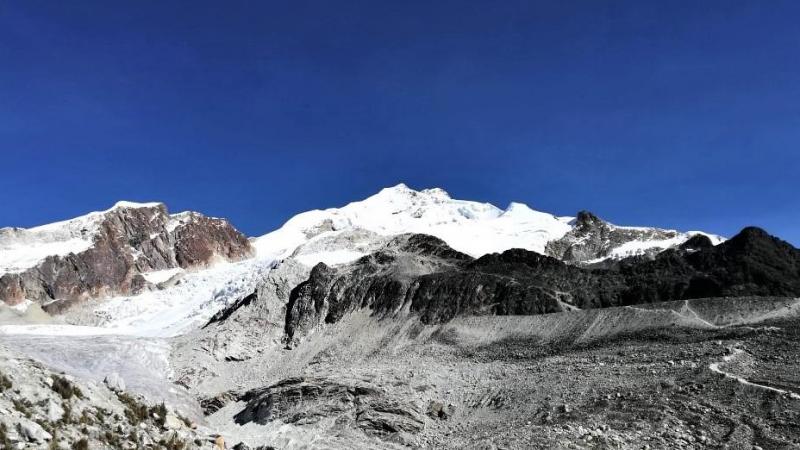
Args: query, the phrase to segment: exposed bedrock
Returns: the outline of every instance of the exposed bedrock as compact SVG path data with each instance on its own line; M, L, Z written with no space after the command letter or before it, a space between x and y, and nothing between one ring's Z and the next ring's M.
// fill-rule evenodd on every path
M218 260L237 261L255 254L246 237L225 220L207 217L193 212L170 216L162 203L152 206L115 208L104 213L94 230L84 230L95 233L90 237L92 244L87 250L62 256L48 256L35 266L25 270L0 276L0 300L13 305L26 299L47 304L46 309L50 312L58 312L77 301L88 298L134 294L151 286L140 273L180 267L185 268L205 267Z
M612 251L627 243L639 241L656 241L672 239L680 235L677 231L654 228L622 227L615 226L605 221L588 211L580 211L575 218L574 227L567 234L560 238L547 243L545 250L546 254L570 263L582 263L610 256ZM653 247L645 251L645 255L652 257L663 249L657 247Z
M369 434L380 436L400 432L415 433L422 429L424 420L419 406L388 395L384 390L363 382L346 383L325 378L289 378L264 389L259 389L248 392L237 400L248 402L242 411L234 416L235 423L242 425L253 422L263 425L275 420L293 424L310 424L334 418L339 425L350 424Z
M337 322L349 312L368 307L376 317L384 317L405 313L417 314L423 323L441 323L462 315L525 315L558 312L573 308L594 308L706 297L758 296L800 297L800 251L760 229L749 227L728 241L712 247L701 237L690 240L683 247L665 251L653 258L638 257L622 260L611 269L586 269L566 264L556 259L525 250L515 249L475 259L453 250L437 238L425 235L404 235L396 237L380 250L348 265L330 267L321 263L314 267L308 279L292 290L286 307L285 332L288 341L293 342L322 324Z

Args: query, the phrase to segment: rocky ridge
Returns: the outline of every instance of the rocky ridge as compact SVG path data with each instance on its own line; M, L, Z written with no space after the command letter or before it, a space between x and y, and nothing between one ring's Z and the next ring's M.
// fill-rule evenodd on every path
M287 306L286 339L292 341L323 324L335 323L348 313L366 307L378 318L407 312L418 315L422 323L441 323L462 315L528 315L567 311L573 309L597 308L698 298L748 296L800 296L800 251L758 228L746 228L735 237L717 246L704 246L700 237L684 247L663 252L651 259L641 256L623 260L614 269L583 269L534 252L516 249L475 259L453 250L437 238L425 235L405 235L394 238L379 251L344 266L330 267L322 263L314 267L309 278L292 290Z
M602 262L606 260L618 260L633 256L644 256L651 258L665 249L674 248L691 239L698 236L708 239L714 246L723 240L717 236L696 232L685 233L657 228L637 227L620 227L605 221L588 211L581 211L571 223L573 228L561 238L547 242L544 253L568 263L584 265Z
M170 216L164 204L140 204L120 203L110 210L59 223L31 229L5 228L0 231L0 253L5 259L22 254L36 254L38 247L45 247L41 260L6 261L5 272L0 275L0 299L11 306L28 300L44 304L47 310L57 312L82 299L133 294L156 287L156 283L148 280L147 274L172 269L190 269L207 267L218 261L236 261L253 256L254 252L247 238L239 232L228 221L190 212Z
M504 210L489 204L454 199L441 189L413 190L402 184L381 191L367 199L338 208L311 211L294 216L280 229L261 237L249 240L223 219L210 218L197 213L169 214L162 203L140 204L121 202L109 210L62 222L29 229L7 228L0 230L0 300L10 305L25 305L31 301L42 304L49 313L59 313L84 299L128 296L173 285L183 269L202 269L220 261L236 261L256 256L263 260L292 258L311 268L319 261L331 265L348 263L377 250L394 236L407 233L423 233L437 236L456 250L474 257L515 248L531 250L578 265L617 260L630 255L654 255L667 248L674 248L697 234L650 228L617 227L583 211L577 218L559 217L536 211L521 203L512 203ZM713 243L719 243L720 238L708 234Z

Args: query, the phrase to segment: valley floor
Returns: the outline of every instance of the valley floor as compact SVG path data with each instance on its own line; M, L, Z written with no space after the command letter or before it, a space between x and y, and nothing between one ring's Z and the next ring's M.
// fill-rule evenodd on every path
M286 448L674 448L800 448L800 320L795 313L797 300L729 301L723 318L715 300L652 305L647 308L616 308L538 316L460 318L441 326L421 326L413 317L399 323L373 320L365 313L355 313L346 322L326 327L292 349L269 349L247 362L190 359L206 368L202 376L184 378L206 402L209 428L221 430L229 441ZM233 392L218 396L223 386L238 386Z
M230 448L239 441L253 448L266 445L278 448L465 448L487 449L548 448L800 448L800 300L747 298L701 300L531 316L462 317L442 325L426 326L404 311L392 319L377 320L364 311L353 313L339 323L323 326L290 349L281 343L279 327L253 330L250 357L230 358L212 349L202 330L169 340L128 336L43 336L21 334L0 336L2 343L57 370L100 385L108 373L121 373L132 391L177 408L184 416L198 420L205 435L223 434ZM205 437L196 443L197 448L212 448ZM42 442L23 448L46 448ZM25 381L16 376L15 385Z

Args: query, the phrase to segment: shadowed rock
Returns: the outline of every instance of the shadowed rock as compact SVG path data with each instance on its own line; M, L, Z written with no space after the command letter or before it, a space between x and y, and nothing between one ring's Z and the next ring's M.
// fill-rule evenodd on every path
M311 424L324 419L337 418L337 423L351 423L365 432L378 436L401 432L415 433L421 430L424 422L418 406L390 397L382 390L364 383L345 383L324 378L289 378L267 388L254 390L243 395L239 400L247 402L243 410L234 416L235 423L242 425L253 422L263 425L275 420L298 425Z
M800 251L758 228L747 228L730 240L717 246L708 246L707 238L697 237L686 247L666 251L651 259L640 257L623 260L613 269L586 269L566 264L556 259L525 250L515 249L474 259L450 249L443 241L427 235L403 235L392 240L382 249L351 264L334 268L319 263L312 271L310 277L291 292L287 309L285 331L288 341L292 342L322 324L339 322L348 312L367 307L378 318L409 312L418 315L423 323L441 323L463 315L529 315L563 311L573 308L595 308L707 297L748 296L800 296ZM587 216L586 223L597 221Z

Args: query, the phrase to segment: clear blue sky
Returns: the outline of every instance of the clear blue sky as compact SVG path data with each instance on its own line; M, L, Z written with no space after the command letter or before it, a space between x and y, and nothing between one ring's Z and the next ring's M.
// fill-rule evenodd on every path
M415 188L440 186L456 197L492 202L502 207L512 200L564 216L585 208L617 223L704 230L730 235L745 225L755 224L800 245L800 2L794 1L477 1L132 1L128 2L0 0L0 226L31 226L106 208L118 200L165 201L172 211L190 209L228 218L249 235L262 235L301 210L341 205L402 181Z

